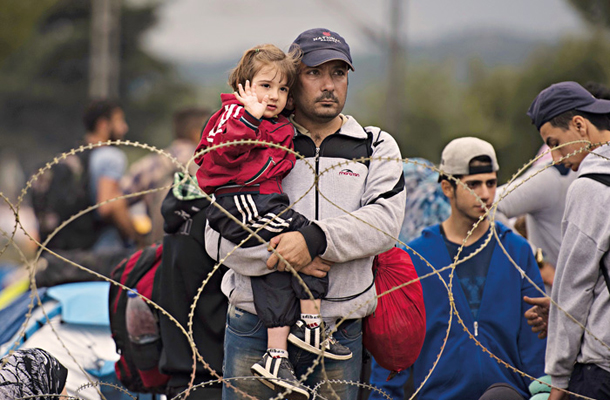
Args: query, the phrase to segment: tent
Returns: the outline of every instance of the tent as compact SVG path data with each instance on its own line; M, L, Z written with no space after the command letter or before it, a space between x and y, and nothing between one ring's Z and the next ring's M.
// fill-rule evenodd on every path
M67 388L68 394L86 400L97 400L103 397L109 400L132 399L121 391L107 385L97 385L98 381L118 384L114 370L114 363L119 358L110 332L108 310L109 282L80 282L66 284L26 292L0 311L0 321L4 322L0 335L0 356L3 356L13 349L38 347L46 350L55 357L68 369ZM34 304L31 318L25 322L29 304ZM42 301L39 305L38 298Z

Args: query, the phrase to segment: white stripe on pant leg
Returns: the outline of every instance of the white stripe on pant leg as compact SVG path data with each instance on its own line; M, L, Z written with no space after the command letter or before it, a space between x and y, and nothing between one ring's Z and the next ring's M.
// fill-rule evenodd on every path
M258 223L254 223L250 225L254 228L259 228L264 226L264 231L265 230L274 233L281 233L285 231L285 228L275 228L271 227L268 225L265 226L266 225Z
M255 223L259 225L259 226L263 225L267 225L267 226L279 229L285 229L289 227L289 224L279 224L270 220L270 219L263 217L261 217L254 221L253 224Z
M315 346L316 348L320 348L320 333L321 329L317 328L314 330L315 334Z
M274 233L280 233L284 231L289 228L290 224L280 217L279 217L272 213L268 213L262 217L258 217L256 221L251 223L251 226L255 228L263 227L264 225L264 230Z
M240 202L238 196L234 196L234 201L236 206L242 217L242 224L246 225L246 220L247 222L246 216L240 204Z
M289 223L287 222L291 220L292 219L286 220L272 213L268 213L258 219L265 222L270 221L270 225L275 226L280 226L289 227Z
M266 215L257 219L258 226L265 225L265 224L269 227L271 227L282 230L287 230L290 226L290 224L284 220L275 216L272 214L266 214Z
M249 206L246 200L244 195L240 195L239 198L240 198L243 209L247 212L247 223L248 225L251 224L252 220L252 211Z
M253 218L258 218L259 216L256 204L253 199L252 196L253 195L248 194L247 197L247 199L249 203L254 215Z

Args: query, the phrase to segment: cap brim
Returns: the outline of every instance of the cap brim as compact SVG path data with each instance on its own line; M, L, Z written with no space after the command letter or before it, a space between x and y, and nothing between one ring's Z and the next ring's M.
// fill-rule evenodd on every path
M588 105L576 108L576 110L587 112L595 114L610 114L610 100L600 99L596 99L596 101Z
M301 60L304 64L310 67L315 67L320 65L329 61L339 60L343 61L347 63L349 68L353 71L355 70L351 62L347 56L342 52L330 49L323 49L310 52L304 55Z

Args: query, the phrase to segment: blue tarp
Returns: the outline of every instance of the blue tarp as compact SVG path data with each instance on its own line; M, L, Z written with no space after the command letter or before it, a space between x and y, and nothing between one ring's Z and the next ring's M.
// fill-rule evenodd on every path
M80 282L60 285L49 288L47 294L51 298L56 300L61 304L62 308L61 314L63 322L73 324L103 326L109 326L108 300L110 284L107 282Z
M81 282L61 285L49 288L43 288L37 289L42 302L52 299L59 302L62 320L65 323L82 325L109 326L108 302L109 282ZM6 343L17 333L25 321L30 301L30 290L19 297L6 307L0 310L0 344ZM44 320L41 320L40 324L44 324ZM35 304L34 309L39 305Z
M26 319L26 315L30 301L30 290L16 299L6 307L0 310L0 344L5 343L13 337L21 327ZM39 288L38 292L41 299L44 299L47 289L45 288Z

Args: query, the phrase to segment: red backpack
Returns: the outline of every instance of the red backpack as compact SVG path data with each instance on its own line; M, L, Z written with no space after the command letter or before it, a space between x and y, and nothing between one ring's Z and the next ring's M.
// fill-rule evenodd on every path
M120 358L115 365L116 374L122 384L130 391L142 393L152 393L165 394L169 376L161 373L158 368L162 345L161 340L141 346L132 345L128 337L125 314L127 302L127 291L116 285L110 285L109 302L110 327ZM154 244L137 252L120 262L114 269L111 274L112 279L130 288L136 288L141 295L155 302L158 298L159 284L159 275L163 248L162 244ZM151 310L156 314L156 309Z
M370 352L381 367L392 371L388 379L393 378L395 374L410 367L416 360L423 346L426 329L426 318L422 287L420 281L416 281L378 298L377 308L374 313L365 318L363 328L363 342L366 349ZM378 295L419 277L407 252L400 248L395 247L385 252L376 256L373 265L376 291Z

